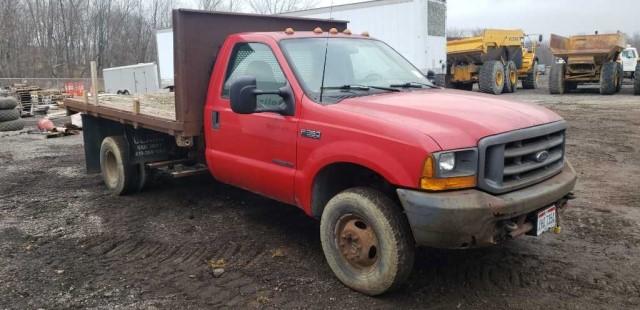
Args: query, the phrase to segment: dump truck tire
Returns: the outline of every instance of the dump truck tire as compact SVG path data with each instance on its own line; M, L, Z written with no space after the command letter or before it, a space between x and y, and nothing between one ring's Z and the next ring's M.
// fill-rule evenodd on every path
M538 82L538 78L539 74L538 69L538 62L534 62L532 70L527 75L522 81L523 90L524 89L535 89L539 86L537 84Z
M0 110L14 109L18 104L17 100L13 97L0 97Z
M558 63L554 63L551 67L549 77L549 88L550 94L565 94L565 83L564 79L565 73L565 64Z
M479 76L479 89L481 92L494 94L497 95L502 93L504 86L505 76L504 67L500 61L487 61L481 66Z
M516 66L514 62L513 61L509 61L505 64L504 68L505 74L505 80L503 89L502 93L512 93L516 91L518 82L518 75Z
M1 122L0 123L0 132L21 130L23 129L25 125L23 120L21 119L17 119L13 120Z
M322 214L320 226L321 242L327 262L337 278L347 286L355 290L368 295L378 295L398 288L409 276L413 267L415 256L415 247L413 237L406 217L399 206L381 192L366 187L357 187L343 191L332 198L327 204Z
M617 62L607 62L602 65L602 69L600 77L600 94L607 95L615 94L619 78L618 80L618 66Z
M10 109L0 110L0 122L10 121L15 120L20 118L20 111L14 108Z
M616 87L616 92L620 92L620 90L621 90L624 78L624 71L623 67L621 63L617 63L617 67L618 71L617 76L618 77Z
M116 195L125 195L137 191L140 184L139 165L129 163L129 156L127 142L122 136L111 136L104 139L101 145L100 152L100 164L104 183L111 192Z
M636 66L636 68L634 74L634 94L636 95L640 95L640 64L639 62Z

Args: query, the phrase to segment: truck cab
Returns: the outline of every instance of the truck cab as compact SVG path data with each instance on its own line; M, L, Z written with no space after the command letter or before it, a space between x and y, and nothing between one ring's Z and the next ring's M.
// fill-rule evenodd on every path
M631 78L635 78L636 67L640 58L639 57L637 49L634 47L629 46L623 50L620 54L619 60L622 65L623 70L624 74L624 77Z

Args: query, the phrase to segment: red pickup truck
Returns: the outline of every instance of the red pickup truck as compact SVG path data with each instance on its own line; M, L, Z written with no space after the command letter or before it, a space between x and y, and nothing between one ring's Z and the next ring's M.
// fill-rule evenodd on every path
M559 211L567 206L577 175L565 157L565 121L555 113L538 106L435 87L416 68L386 44L368 36L349 33L345 22L179 10L173 12L176 78L175 118L110 106L108 102L77 98L64 101L71 112L83 112L85 152L88 172L102 172L106 186L118 195L141 190L149 174L158 169L177 177L208 171L218 180L301 208L308 215L320 220L321 243L330 268L345 285L372 296L397 288L411 274L415 247L467 248L488 246L526 234L537 235L557 227Z

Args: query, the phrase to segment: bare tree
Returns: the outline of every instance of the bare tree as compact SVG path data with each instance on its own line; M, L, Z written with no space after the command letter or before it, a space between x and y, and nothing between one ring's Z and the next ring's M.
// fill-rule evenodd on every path
M317 2L316 0L249 0L249 4L252 10L257 13L262 14L275 14L292 11L299 10L307 9L316 6Z

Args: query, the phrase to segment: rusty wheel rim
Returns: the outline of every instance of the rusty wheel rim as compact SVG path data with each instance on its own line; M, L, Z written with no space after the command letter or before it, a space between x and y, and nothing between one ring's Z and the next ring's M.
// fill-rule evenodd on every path
M372 227L358 215L352 214L347 214L338 219L335 236L335 240L342 256L349 265L359 270L363 270L368 269L375 265L378 260L379 252L379 247L378 240Z

